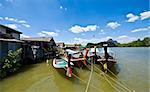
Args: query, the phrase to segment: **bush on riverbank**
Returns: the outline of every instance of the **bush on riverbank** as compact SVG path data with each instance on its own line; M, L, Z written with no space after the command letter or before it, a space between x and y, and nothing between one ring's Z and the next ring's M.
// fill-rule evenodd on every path
M11 74L15 72L20 68L21 64L20 60L21 62L21 57L22 49L21 48L13 52L11 50L9 51L7 56L5 57L0 59L0 78L2 78L6 77L6 76Z

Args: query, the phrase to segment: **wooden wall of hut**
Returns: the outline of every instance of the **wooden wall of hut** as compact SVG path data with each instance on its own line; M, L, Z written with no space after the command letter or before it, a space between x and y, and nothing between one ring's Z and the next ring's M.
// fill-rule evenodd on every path
M20 48L21 48L21 44L23 43L14 42L4 41L0 41L0 58L3 57L5 57L8 53L9 50L15 51Z
M56 45L55 42L51 41L50 42L36 41L25 41L25 44L23 44L23 54L24 52L23 58L25 63L35 63L37 62L46 60L46 59L55 57L57 48L56 49Z

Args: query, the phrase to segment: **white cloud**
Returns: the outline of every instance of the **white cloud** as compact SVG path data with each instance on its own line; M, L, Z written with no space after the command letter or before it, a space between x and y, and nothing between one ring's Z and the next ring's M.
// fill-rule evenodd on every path
M102 28L98 34L100 35L105 34L106 34Z
M28 24L22 24L24 27L28 28L32 27Z
M67 8L64 8L65 11L67 11Z
M116 40L120 43L127 43L138 39L135 37L130 37L126 35L121 35L123 36L119 36L113 40Z
M115 29L119 27L120 26L122 25L116 22L109 22L108 24L107 22L107 27L109 27L113 29Z
M24 20L19 20L18 23L28 23Z
M93 43L97 43L103 41L107 41L108 39L112 39L114 37L106 36L108 37L100 38L93 38L89 39L81 38L76 38L75 36L73 43L73 44L78 43L82 44Z
M129 15L128 13L126 17L128 18L127 22L134 22L139 19L139 16L135 15L131 13L129 13Z
M104 30L102 29L99 31L104 32Z
M67 8L66 7L60 6L59 9L67 11Z
M1 17L0 16L0 20L3 20L13 22L13 24L17 24L23 26L27 28L30 28L32 26L28 24L27 21L23 20L20 20L16 18L8 17L3 17L5 18Z
M41 31L41 32L37 34L40 36L58 36L58 33L46 31Z
M140 13L140 16L136 15L135 15L132 13L127 14L126 18L127 17L128 18L127 22L134 22L138 20L139 20L139 18L142 20L150 18L150 11L147 11Z
M8 21L10 21L22 24L27 24L27 21L23 20L20 20L15 18L9 17L5 17L4 19Z
M78 33L90 31L94 31L98 28L100 28L96 25L89 25L85 27L79 26L80 25L76 25L72 27L69 29L69 30L74 33Z
M142 13L140 13L140 17L142 21L143 20L149 18L150 18L150 11L146 11Z
M58 8L63 9L63 7L61 6Z
M131 31L132 32L136 32L145 31L149 31L150 30L150 26L143 28L138 28Z
M42 37L46 36L46 34L42 33L37 33L38 35Z
M23 38L30 38L30 36L22 34L20 34L20 37Z
M58 36L58 33L45 31L43 31L41 32L50 36Z
M5 25L13 29L18 29L18 28L17 24L7 24Z
M0 17L0 20L3 20L3 17Z
M86 44L90 42L95 43L93 42L98 42L96 41L100 39L93 38L89 39L79 38L74 38L73 44L77 43L82 44Z
M129 36L123 35L121 36L116 37L119 39L128 37Z
M83 44L92 43L96 43L104 41L108 41L106 40L111 39L118 41L120 43L127 43L138 39L135 37L131 37L126 35L122 35L117 37L106 36L108 37L98 38L93 38L89 39L81 38L74 38L73 43L72 41L73 44L78 43Z
M8 21L17 22L18 20L19 19L8 17L3 18Z

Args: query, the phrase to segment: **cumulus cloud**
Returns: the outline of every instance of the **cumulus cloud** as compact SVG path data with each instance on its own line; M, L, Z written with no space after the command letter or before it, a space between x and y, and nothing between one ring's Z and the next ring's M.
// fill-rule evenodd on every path
M30 36L22 34L20 34L20 37L23 38L30 38Z
M81 38L77 38L75 37L73 42L71 42L75 44L76 43L84 44L91 43L91 42L94 43L102 42L103 41L107 41L108 39L112 39L118 41L120 43L127 43L138 39L135 37L131 37L126 35L122 35L117 37L106 36L108 37L98 38L93 38L89 39Z
M63 9L63 7L61 6L58 8Z
M120 43L127 43L138 39L136 37L132 37L125 35L121 35L123 36L119 36L116 38L114 39L116 40Z
M42 37L45 36L58 36L58 33L46 31L42 31L39 33L37 34Z
M131 31L132 32L136 32L145 31L149 31L150 30L150 26L143 28L138 28Z
M150 11L146 11L142 13L140 13L140 17L142 21L143 20L149 18L150 18Z
M7 24L5 25L13 29L18 29L18 25L16 24Z
M60 6L59 9L67 11L67 8L66 7Z
M98 34L100 35L105 34L106 34L102 28Z
M104 32L104 30L102 29L99 31Z
M135 15L131 13L129 13L129 15L128 13L126 17L128 18L127 22L134 22L139 19L139 16Z
M101 38L90 38L92 39L79 38L75 37L73 43L76 44L74 43L86 44L92 42L93 43L97 43L103 41L107 41L108 39L112 39L114 37L108 36L107 37Z
M3 17L0 17L0 20L3 20Z
M41 37L45 37L46 35L46 34L39 32L41 33L36 33Z
M5 17L4 19L8 21L17 22L18 22L18 19L10 17Z
M109 27L113 29L115 29L119 27L120 26L122 25L116 22L109 22L108 24L107 22L107 27Z
M85 27L79 26L80 25L76 25L74 26L69 29L69 30L74 33L78 33L90 31L94 31L99 27L96 25L89 25Z
M28 23L24 20L19 20L18 23Z
M32 26L28 24L23 24L21 25L27 28L30 28Z
M134 22L140 19L143 20L150 18L150 11L145 11L141 13L140 12L140 16L136 15L135 15L132 13L127 14L126 17L128 18L127 22Z
M82 44L86 44L90 42L94 42L92 43L97 42L101 39L92 38L90 39L81 38L77 38L75 37L73 42L74 44L78 43Z
M0 20L12 22L13 24L20 25L27 28L31 27L32 26L28 24L26 20L21 20L16 18L10 17L0 17Z

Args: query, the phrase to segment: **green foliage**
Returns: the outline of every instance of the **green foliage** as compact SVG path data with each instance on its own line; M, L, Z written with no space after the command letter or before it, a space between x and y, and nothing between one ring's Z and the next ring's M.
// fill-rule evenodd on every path
M102 47L103 43L104 42L100 42L98 43L88 43L86 47L90 48L96 46L98 48ZM109 40L105 42L107 42L109 47L116 47L118 42L111 39L107 39Z
M7 56L3 58L1 58L1 59L0 66L1 64L0 73L0 77L2 78L10 74L15 72L19 69L21 65L20 60L21 62L21 57L22 49L21 48L13 52L11 50L9 51Z
M138 39L138 40L130 42L131 43L123 43L125 44L118 43L118 42L111 39L110 39L107 41L105 42L107 42L109 47L149 47L150 45L150 37L146 37L142 40ZM102 43L101 45L102 42L98 43L88 43L86 47L90 48L96 46L99 48L100 47L102 47Z
M138 40L130 42L131 43L121 44L120 43L116 45L119 47L149 47L150 45L150 38L148 37L146 37L142 40L138 39Z

